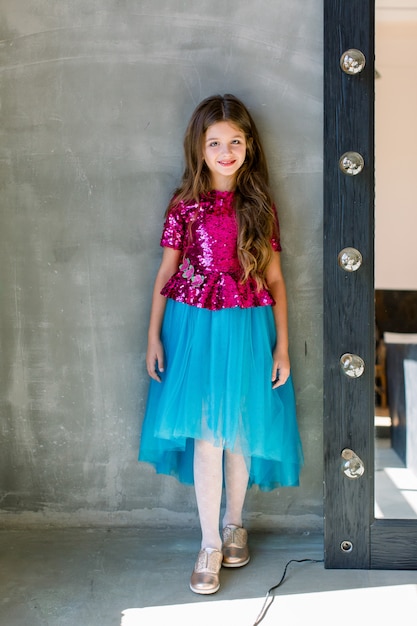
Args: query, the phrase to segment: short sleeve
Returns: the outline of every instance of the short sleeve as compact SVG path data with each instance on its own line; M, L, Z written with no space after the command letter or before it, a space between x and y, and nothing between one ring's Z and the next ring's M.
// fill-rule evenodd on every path
M183 213L181 210L181 204L179 205L175 205L170 208L166 217L161 238L160 245L163 247L167 247L179 250L183 249L183 244L186 232L186 224Z
M271 245L274 251L279 251L279 253L282 249L280 239L280 230L279 221L276 208L274 204L273 208L275 217L275 222L274 233L271 239Z

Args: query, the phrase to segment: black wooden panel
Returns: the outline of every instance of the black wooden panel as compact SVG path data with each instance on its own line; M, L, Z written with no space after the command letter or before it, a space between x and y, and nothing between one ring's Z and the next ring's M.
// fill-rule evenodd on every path
M332 568L366 568L370 567L369 530L373 512L373 365L374 361L373 234L373 192L374 184L373 161L373 90L374 76L373 30L374 10L373 1L346 2L342 0L329 0L324 3L325 50L324 55L325 106L324 123L324 384L324 486L325 508L325 566ZM341 70L339 62L343 51L356 47L364 53L367 61L364 72L349 77ZM353 480L347 478L341 471L343 448L352 448L364 461L366 470L363 477ZM342 372L339 363L340 356L346 352L357 353L365 360L365 374L359 379L348 379ZM365 159L365 171L354 177L347 176L339 170L339 159L343 153L351 150L359 152ZM347 273L338 267L339 251L348 245L359 249L363 257L363 265L357 272ZM352 551L345 551L340 547L346 540L353 544Z
M413 290L375 290L375 309L376 323L380 334L388 332L417 333L417 291Z
M417 523L413 520L376 520L371 527L371 569L402 569L417 570Z

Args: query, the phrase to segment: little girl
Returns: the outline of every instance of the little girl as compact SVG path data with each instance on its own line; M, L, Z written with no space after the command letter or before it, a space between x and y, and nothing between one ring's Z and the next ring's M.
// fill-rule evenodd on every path
M242 523L242 512L247 488L255 484L262 490L298 485L302 454L296 419L294 395L289 362L286 290L280 262L280 241L278 220L268 185L267 165L256 127L246 107L233 95L207 97L194 111L185 135L185 168L182 180L168 207L161 242L163 249L162 261L156 277L150 317L146 362L151 381L143 426L139 459L153 464L157 472L175 476L184 484L194 484L202 535L201 547L190 581L191 590L200 594L214 594L219 588L220 567L241 567L250 561L246 532ZM220 512L223 485L225 487L226 505L220 534Z

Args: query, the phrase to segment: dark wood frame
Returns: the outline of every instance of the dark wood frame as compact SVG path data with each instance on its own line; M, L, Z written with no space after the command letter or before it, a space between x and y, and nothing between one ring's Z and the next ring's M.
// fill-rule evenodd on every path
M374 519L374 71L374 0L324 0L324 346L324 522L325 564L326 568L369 569L417 569L417 520ZM365 69L357 75L348 76L340 69L340 58L343 52L351 48L361 49L367 59ZM343 474L341 451L346 448L352 449L364 461L365 473L361 478L349 479ZM365 372L359 379L348 378L340 368L340 356L347 352L359 354L365 362ZM338 253L348 245L357 248L363 256L363 264L357 272L347 273L338 266ZM364 171L355 176L348 176L339 169L339 160L342 154L350 150L359 152L365 159Z

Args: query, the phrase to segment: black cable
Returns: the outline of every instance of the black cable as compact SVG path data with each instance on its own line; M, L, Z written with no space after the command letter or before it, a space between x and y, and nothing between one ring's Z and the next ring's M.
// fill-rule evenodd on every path
M274 590L275 590L283 583L286 576L288 566L292 563L305 563L303 562L320 563L325 561L319 560L306 558L299 560L293 559L287 562L285 566L283 574L279 582L268 590L264 603L261 610L254 623L253 626L258 626L266 615L276 596L271 595Z

